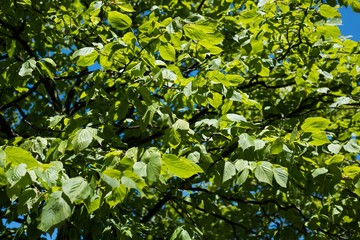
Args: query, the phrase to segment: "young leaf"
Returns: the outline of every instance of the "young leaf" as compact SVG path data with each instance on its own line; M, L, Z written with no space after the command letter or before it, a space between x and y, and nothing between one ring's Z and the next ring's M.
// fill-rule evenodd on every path
M85 179L79 176L77 177L68 179L63 182L63 184L62 188L64 192L69 198L72 202L76 202L81 201L85 199L89 196L91 192L91 188L90 187Z
M170 172L177 176L181 178L188 178L195 174L200 173L204 172L203 171L199 166L190 160L186 158L182 157L177 157L176 155L170 154L166 154L164 155L163 155L162 159L164 163Z
M322 4L319 9L320 15L321 15L326 18L330 18L339 17L340 15L338 11L333 7L329 6L331 5L326 4Z
M155 148L150 148L148 149L147 149L142 157L142 161L146 163L147 165L147 179L152 182L156 182L158 179L160 174L161 166L161 155L159 151Z
M350 139L343 147L345 151L352 153L359 153L360 151L360 147L357 143L357 140L355 139Z
M130 27L132 23L132 22L131 18L126 15L116 11L112 11L108 12L108 20L111 26L119 30L124 30Z
M229 180L236 174L236 170L234 164L230 162L226 161L224 167L223 175L222 178L222 182L225 182Z
M276 182L282 187L286 188L287 186L288 177L288 173L285 169L281 168L274 168L273 173L274 171L274 177Z
M89 129L87 128L83 129L81 129L76 132L75 136L72 141L72 145L73 145L75 151L78 152L83 150L88 147L91 143L93 139L93 137Z
M322 168L318 168L313 171L312 173L312 177L315 178L320 175L322 175L328 172L328 169L327 169L323 167Z
M239 137L239 144L242 149L245 150L250 147L251 147L255 146L255 142L253 138L251 136L246 133L242 133Z
M301 129L306 132L313 132L325 130L330 124L331 122L327 119L320 117L308 117L301 126Z
M41 212L40 219L40 223L38 226L39 229L45 232L46 232L52 227L64 221L70 217L71 215L71 208L69 204L67 202L62 196L62 192L60 191L56 191L52 193L51 193L45 204L45 205Z
M126 192L126 188L124 185L120 185L108 195L105 199L105 201L109 204L110 208L112 208L121 203L125 199L127 191Z
M255 177L261 182L267 183L270 185L272 185L273 175L274 173L272 169L272 165L271 163L266 161L261 161L255 169Z
M72 58L75 58L79 56L86 56L92 53L95 49L94 47L85 47L80 49L79 49L74 52L72 56Z
M241 172L240 176L237 179L236 184L241 185L247 180L249 173L250 170L247 168L246 168Z
M31 76L33 71L36 67L36 61L32 58L23 63L20 70L18 74L22 77L27 76Z
M176 59L176 54L175 49L172 45L168 44L167 44L159 47L159 51L160 55L164 60L171 61L175 61Z
M28 169L29 169L41 166L41 163L36 160L31 154L31 153L27 151L22 148L13 146L8 146L10 147L6 147L5 150L6 157L5 159L7 164L11 164L15 166L16 166L23 163L24 165L25 163Z

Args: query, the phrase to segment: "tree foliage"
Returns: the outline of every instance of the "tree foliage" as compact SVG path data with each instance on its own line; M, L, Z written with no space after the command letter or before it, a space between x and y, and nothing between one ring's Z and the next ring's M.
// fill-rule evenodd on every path
M158 239L344 239L359 239L360 166L356 158L360 150L356 136L360 134L359 87L360 66L359 43L341 35L338 26L341 22L338 6L348 6L359 12L359 1L273 0L246 1L240 0L179 1L175 0L107 0L101 1L79 0L26 0L8 1L0 3L0 194L0 238L36 239L57 229L59 239Z

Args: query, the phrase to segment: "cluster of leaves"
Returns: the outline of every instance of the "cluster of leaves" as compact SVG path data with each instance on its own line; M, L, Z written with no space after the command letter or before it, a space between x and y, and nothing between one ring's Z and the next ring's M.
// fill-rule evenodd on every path
M356 158L360 150L358 142L360 116L359 107L360 44L343 36L338 29L341 19L336 4L350 6L356 11L360 9L358 1L275 0L248 1L244 0L186 1L105 0L101 1L79 0L20 0L3 2L0 11L0 213L0 238L36 238L58 229L58 239L146 239L263 239L273 237L277 239L354 239L359 237L360 166Z

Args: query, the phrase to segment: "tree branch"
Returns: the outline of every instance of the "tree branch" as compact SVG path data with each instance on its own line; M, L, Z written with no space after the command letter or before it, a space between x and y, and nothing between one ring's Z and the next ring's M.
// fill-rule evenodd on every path
M5 133L7 137L7 139L10 139L16 136L16 135L13 131L8 123L2 114L0 114L0 122L1 132Z
M10 102L4 105L0 106L0 111L3 111L9 108L14 106L29 96L36 91L36 90L41 83L41 81L39 81L32 86L27 92L21 95L17 98Z
M153 206L146 215L142 218L140 222L143 223L145 223L149 221L163 206L165 204L170 200L172 199L172 196L170 192L168 192L158 203Z

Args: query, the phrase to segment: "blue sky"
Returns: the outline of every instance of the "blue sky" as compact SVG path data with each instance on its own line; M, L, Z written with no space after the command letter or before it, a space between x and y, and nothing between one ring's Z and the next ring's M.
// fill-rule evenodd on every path
M350 7L348 8L342 8L341 7L340 12L342 16L343 25L339 27L343 35L348 36L346 35L351 35L354 37L350 38L356 41L360 41L360 26L359 28L360 20L360 13L358 13L354 12Z

